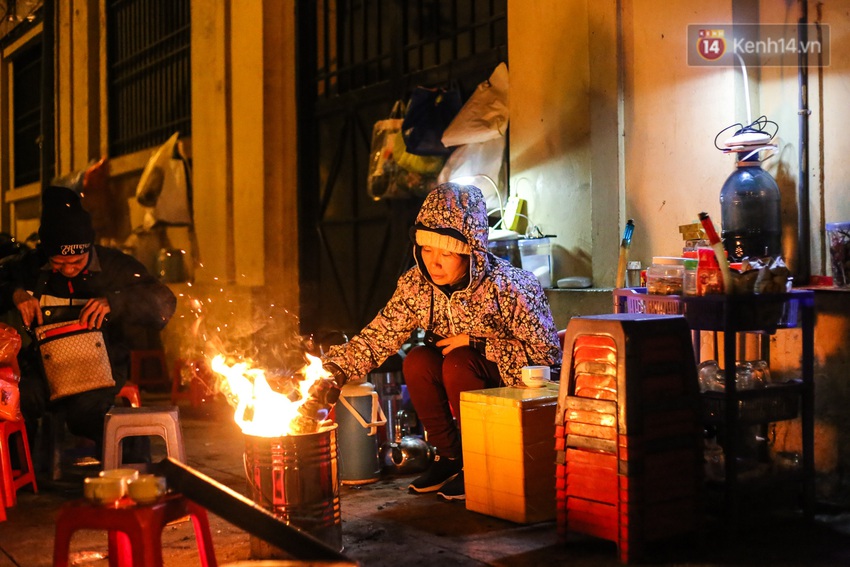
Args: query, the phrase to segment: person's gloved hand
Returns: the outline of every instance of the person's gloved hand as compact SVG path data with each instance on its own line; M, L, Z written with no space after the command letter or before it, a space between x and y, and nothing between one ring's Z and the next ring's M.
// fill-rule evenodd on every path
M307 401L298 408L299 415L295 421L293 427L297 433L311 433L317 431L320 423L326 419L330 410L338 401L342 387L348 379L344 371L334 363L325 363L323 368L333 376L318 379L309 389Z

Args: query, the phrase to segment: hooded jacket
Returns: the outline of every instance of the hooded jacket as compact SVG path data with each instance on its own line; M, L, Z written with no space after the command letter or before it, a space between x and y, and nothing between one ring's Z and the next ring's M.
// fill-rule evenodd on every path
M337 365L349 376L364 376L397 351L416 328L423 328L445 337L463 334L470 335L470 344L498 366L504 385L521 384L521 367L528 365L556 365L561 363L562 352L547 298L535 276L488 252L488 224L483 195L477 187L445 183L436 188L426 197L411 231L416 265L400 277L395 292L386 305L364 329L347 343L330 348L324 360ZM466 242L471 250L468 284L460 289L441 288L433 283L422 260L421 247L414 243L417 230L428 230Z

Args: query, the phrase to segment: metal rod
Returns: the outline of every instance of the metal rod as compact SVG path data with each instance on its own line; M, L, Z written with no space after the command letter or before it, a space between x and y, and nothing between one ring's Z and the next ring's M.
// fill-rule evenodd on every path
M808 124L811 111L808 107L808 67L806 50L802 49L798 51L799 119L799 156L797 193L798 209L798 238L797 263L795 285L808 285L811 272L810 232L811 228L809 209L809 146L808 141L809 133ZM800 0L801 15L798 21L798 41L800 45L808 45L807 12L807 0Z

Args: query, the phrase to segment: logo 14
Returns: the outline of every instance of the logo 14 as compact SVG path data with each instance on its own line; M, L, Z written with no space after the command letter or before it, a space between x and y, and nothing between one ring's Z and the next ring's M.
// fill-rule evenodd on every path
M725 32L724 29L700 29L697 41L697 53L704 59L710 61L715 61L721 58L724 54L726 50Z

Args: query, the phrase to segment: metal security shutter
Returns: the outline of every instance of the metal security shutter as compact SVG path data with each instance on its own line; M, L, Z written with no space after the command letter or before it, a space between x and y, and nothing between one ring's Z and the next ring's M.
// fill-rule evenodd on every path
M302 331L318 333L330 330L357 331L372 318L392 294L398 276L412 264L408 231L422 202L415 199L375 202L367 195L365 183L372 124L387 116L396 100L407 97L414 86L459 86L465 98L500 62L507 60L507 0L303 0L298 3L299 180L300 255Z
M190 0L108 0L106 7L107 23L107 77L110 156L118 156L152 147L161 143L178 130L183 137L191 134L190 6Z

